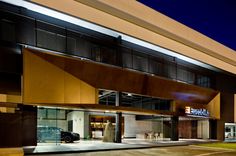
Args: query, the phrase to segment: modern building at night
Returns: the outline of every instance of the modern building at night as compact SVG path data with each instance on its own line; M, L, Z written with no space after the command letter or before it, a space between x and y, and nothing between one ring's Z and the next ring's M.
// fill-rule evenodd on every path
M236 139L236 76L236 53L231 49L157 12L134 0L127 1L123 0L115 1L105 0L101 1L95 0L33 0L29 1L17 0L1 0L0 6L0 127L1 147L32 146L40 145L39 127L56 127L65 131L78 133L81 139L95 138L101 140L108 119L115 128L115 137L114 142L121 142L123 138L134 138L170 140L176 141L180 138L186 138L228 140ZM43 140L60 140L62 136L48 130L50 137Z

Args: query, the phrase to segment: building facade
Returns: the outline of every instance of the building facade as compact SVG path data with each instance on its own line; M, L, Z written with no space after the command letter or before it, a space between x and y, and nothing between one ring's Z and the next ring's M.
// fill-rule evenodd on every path
M114 127L114 142L121 142L123 138L169 139L174 141L180 138L192 138L226 140L234 140L236 133L235 124L236 61L234 51L162 15L134 1L127 4L123 1L110 3L106 1L62 1L58 3L51 1L38 0L28 1L9 1L0 2L0 16L1 20L0 35L1 42L0 65L0 99L1 103L0 110L1 138L6 141L0 143L0 147L25 146L34 146L40 143L38 127L57 127L64 130L79 133L81 138L102 138L107 121L111 122ZM140 15L132 8L143 9L149 13L151 17L139 19L144 15ZM153 17L159 17L165 25L152 21ZM45 140L60 140L60 136L51 136Z

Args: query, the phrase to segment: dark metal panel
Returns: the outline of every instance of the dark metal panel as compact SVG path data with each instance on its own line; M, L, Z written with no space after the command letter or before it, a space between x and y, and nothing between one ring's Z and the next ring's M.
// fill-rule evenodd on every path
M37 144L37 107L35 106L29 106L26 105L22 106L22 139L22 145L25 146L36 146Z
M20 95L21 93L21 75L17 74L13 74L9 73L0 72L0 93L5 94L13 94Z
M1 42L0 45L0 72L13 73L18 74L22 74L22 59L21 50L20 46L14 45L15 44L10 44L3 42Z
M16 114L10 113L0 113L0 147L22 147L22 126L21 128L22 122L22 118L20 113L14 113Z
M34 19L17 14L4 11L1 10L0 13L0 39L3 41L7 41L15 43L20 43L24 44L31 45L35 46L35 23Z

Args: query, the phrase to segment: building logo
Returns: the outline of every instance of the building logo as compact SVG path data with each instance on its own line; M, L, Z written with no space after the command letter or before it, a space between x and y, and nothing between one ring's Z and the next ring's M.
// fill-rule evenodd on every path
M198 109L192 108L188 106L186 107L185 108L185 113L189 116L193 116L202 117L200 116L205 117L209 117L209 115L210 115L208 110L206 109Z

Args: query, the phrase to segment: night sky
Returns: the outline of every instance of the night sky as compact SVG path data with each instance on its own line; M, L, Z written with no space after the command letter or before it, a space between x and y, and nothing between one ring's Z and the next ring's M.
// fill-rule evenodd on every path
M225 45L236 51L236 0L140 0L138 1L152 8L189 27Z

